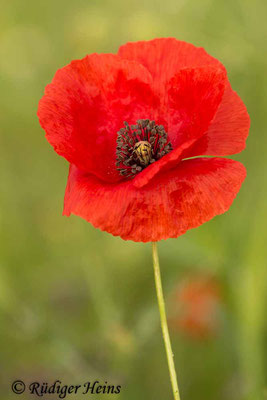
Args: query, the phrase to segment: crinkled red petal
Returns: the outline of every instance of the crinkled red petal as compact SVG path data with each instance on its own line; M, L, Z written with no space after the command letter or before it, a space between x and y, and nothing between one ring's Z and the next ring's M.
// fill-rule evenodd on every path
M133 180L133 185L138 188L144 187L146 185L153 179L163 172L168 170L177 166L183 158L186 158L186 156L190 151L190 150L197 140L193 139L184 143L166 155L156 162L152 163L146 168L138 174L137 174Z
M146 67L153 77L153 87L165 97L166 87L171 78L180 70L184 68L192 68L208 66L223 68L222 64L216 59L211 56L202 48L195 47L191 44L172 38L162 38L149 41L143 41L128 43L120 47L118 54L123 58L137 61ZM188 156L205 155L229 155L237 153L241 151L245 148L245 141L247 137L250 123L248 114L245 106L240 98L231 88L229 81L227 81L223 97L211 124L203 137ZM168 121L167 109L164 118Z
M57 153L61 155L80 169L93 174L106 181L116 181L120 178L115 166L116 154L115 156L117 132L123 125L123 120L133 124L138 119L143 117L153 119L153 109L158 106L157 101L151 90L151 74L141 65L134 61L124 60L117 55L107 54L93 54L81 60L77 60L57 72L51 84L46 87L45 94L39 104L38 114L41 125L46 132L46 137Z
M245 142L249 132L250 123L250 119L244 103L237 94L237 93L232 90L229 82L228 82L220 105L206 133L198 140L193 148L190 152L190 156L205 155L212 155L223 156L235 154L245 149Z
M226 70L215 67L202 67L200 68L188 68L181 70L170 80L166 89L167 91L166 112L168 116L167 131L171 142L174 149L189 140L196 139L203 135L207 130L222 100L224 92L226 80Z
M155 40L132 42L128 43L120 47L118 53L123 58L137 61L146 67L152 75L154 88L164 93L166 84L180 69L187 68L191 68L210 65L211 66L222 67L222 64L216 59L211 56L202 48L195 47L194 45L172 38L160 38Z
M222 98L224 91L226 75L225 70L214 67L200 67L202 68L184 69L180 70L169 82L169 86L166 90L165 107L167 109L162 111L162 115L168 114L168 119L165 123L168 133L168 137L174 150L162 158L145 169L134 178L134 185L137 187L142 187L158 174L177 165L182 159L190 156L192 147L197 141L207 130L217 110Z
M68 216L72 213L80 216L90 222L96 227L127 240L140 241L145 242L177 237L183 234L189 229L197 227L217 215L226 212L236 196L245 177L246 171L243 165L236 161L220 158L199 158L181 162L176 168L159 175L157 179L152 181L144 188L136 188L131 181L115 184L106 184L100 181L95 177L79 171L75 166L71 165L65 196L64 214Z

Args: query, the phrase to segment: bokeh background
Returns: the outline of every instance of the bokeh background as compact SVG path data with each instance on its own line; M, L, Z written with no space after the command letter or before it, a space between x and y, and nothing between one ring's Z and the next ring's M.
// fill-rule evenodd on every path
M66 161L56 155L45 139L36 116L37 105L46 84L50 82L56 70L76 58L81 58L90 52L116 52L119 45L125 42L156 37L171 36L205 47L208 52L222 61L227 68L233 88L240 94L247 106L252 122L246 151L234 158L243 162L249 174L230 211L177 239L160 242L159 249L168 313L182 400L254 400L267 399L267 320L266 316L267 248L266 220L267 214L267 174L266 151L267 102L266 87L267 2L263 0L205 0L201 1L179 0L117 0L37 0L1 0L0 5L0 180L1 184L0 211L1 230L0 249L0 398L7 400L16 398L9 388L14 379L23 379L27 383L36 380L53 383L56 378L70 385L97 380L122 385L121 395L102 395L86 397L126 400L172 399L160 327L154 287L150 245L127 242L97 230L78 217L62 217L62 204L68 168ZM24 393L20 398L34 398ZM87 398L71 395L67 398Z

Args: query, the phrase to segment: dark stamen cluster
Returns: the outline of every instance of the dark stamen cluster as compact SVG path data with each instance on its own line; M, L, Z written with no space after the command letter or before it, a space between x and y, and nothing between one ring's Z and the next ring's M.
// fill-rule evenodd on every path
M162 125L156 125L155 121L151 121L147 119L145 120L138 120L136 125L130 125L126 122L124 122L125 127L119 130L117 139L116 160L116 166L122 176L129 177L133 177L145 168L150 164L158 160L172 150L172 146Z

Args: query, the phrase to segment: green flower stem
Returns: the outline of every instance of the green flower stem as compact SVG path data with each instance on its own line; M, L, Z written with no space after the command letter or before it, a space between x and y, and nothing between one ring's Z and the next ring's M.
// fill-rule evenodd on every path
M163 294L161 278L159 262L157 247L157 243L152 241L152 251L154 271L156 291L157 293L158 303L159 309L163 336L167 358L170 376L171 383L174 397L174 400L181 400L178 387L177 378L174 362L173 355L169 333L166 315L164 298Z

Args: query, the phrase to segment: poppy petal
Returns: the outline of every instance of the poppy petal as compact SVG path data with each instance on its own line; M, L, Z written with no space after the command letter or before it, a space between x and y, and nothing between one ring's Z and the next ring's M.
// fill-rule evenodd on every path
M153 77L154 85L160 92L164 92L166 83L181 69L203 66L223 66L220 62L208 54L203 48L172 38L160 38L155 40L132 42L128 43L120 47L118 53L122 57L131 60L137 61L146 67Z
M101 179L111 182L120 179L115 166L117 131L123 127L123 121L135 122L139 117L152 118L153 114L153 109L157 101L151 90L151 75L143 66L134 61L124 60L117 55L107 54L93 54L81 60L74 61L57 72L51 84L46 87L45 94L39 104L38 114L41 125L46 132L46 137L57 153L61 155L82 170L96 175Z
M245 149L245 142L249 132L250 120L248 113L244 104L240 97L232 90L229 81L227 83L222 101L205 135L201 137L190 151L190 156L206 155L223 156L235 154Z
M180 146L166 155L156 162L152 163L146 168L138 174L135 177L133 181L133 185L138 188L144 187L146 185L155 177L159 174L172 168L176 167L183 158L186 158L186 156L190 151L190 150L196 142L195 138L184 143Z
M127 240L140 241L145 242L177 237L183 234L189 229L197 227L217 215L227 211L237 194L246 175L246 171L243 165L236 161L220 158L198 158L181 162L176 168L159 175L157 180L153 180L144 188L139 189L134 186L132 180L116 184L109 184L99 181L95 176L87 175L79 170L73 165L71 166L65 195L64 214L68 216L72 213L81 216L96 227Z
M184 68L190 68L208 66L223 68L223 66L218 60L211 56L202 48L196 47L192 44L181 41L174 38L161 38L148 41L141 41L132 43L128 43L120 47L118 53L122 57L131 60L137 61L146 67L152 75L154 89L158 90L164 98L167 85L171 78L180 70ZM248 135L250 121L246 108L239 96L233 91L228 80L227 81L223 97L216 114L205 136L201 139L188 156L207 155L221 156L234 154L242 151L245 147L245 141ZM169 119L168 112L168 108L165 111L165 120ZM161 115L162 120L164 121L163 115Z
M168 85L166 106L168 117L168 134L173 147L175 148L188 140L199 138L206 132L222 100L225 88L226 78L226 73L225 69L214 67L203 67L201 68L189 68L181 70L169 81Z
M174 167L180 162L182 158L188 158L191 154L191 149L202 135L207 131L208 127L216 112L220 103L224 92L226 76L226 71L215 67L207 67L203 68L183 69L170 81L167 93L165 106L169 117L165 125L167 127L168 137L174 150L156 162L152 164L135 177L134 184L137 188L145 185L156 175L161 172Z

